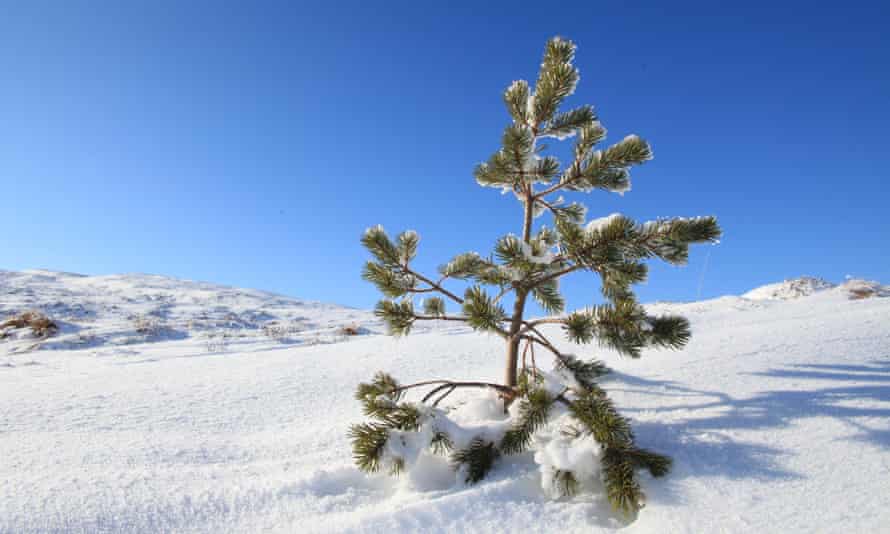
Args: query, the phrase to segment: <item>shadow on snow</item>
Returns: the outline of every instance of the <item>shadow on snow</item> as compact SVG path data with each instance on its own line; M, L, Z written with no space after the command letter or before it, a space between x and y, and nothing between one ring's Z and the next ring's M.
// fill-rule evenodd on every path
M890 449L890 405L880 403L890 403L890 361L875 361L868 365L793 364L787 367L748 374L791 381L797 388L764 391L747 398L736 398L723 392L693 389L673 381L650 380L615 372L611 374L612 390L680 398L701 398L701 401L649 408L622 407L622 412L656 414L652 421L635 421L633 425L641 445L674 456L675 468L664 482L696 476L716 476L757 479L766 482L804 477L782 467L781 458L795 453L779 443L768 445L733 439L734 430L785 428L799 420L818 417L833 418L850 427L854 434L842 438ZM680 497L667 487L658 489L655 500L670 502ZM658 420L657 414L672 414L671 420ZM677 416L689 412L689 417Z

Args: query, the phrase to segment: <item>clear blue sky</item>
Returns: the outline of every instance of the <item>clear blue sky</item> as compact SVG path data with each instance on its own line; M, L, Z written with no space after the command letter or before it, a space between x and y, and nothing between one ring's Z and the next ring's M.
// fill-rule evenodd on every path
M423 236L419 265L429 271L455 253L470 250L487 252L497 236L520 229L520 208L513 198L475 184L471 169L495 150L507 119L500 92L515 78L534 79L545 39L558 33L578 42L579 90L566 104L594 104L613 142L633 132L651 141L656 159L633 172L634 190L624 196L597 192L585 197L592 217L619 211L641 220L673 215L717 214L726 233L721 245L695 250L687 268L656 267L638 293L643 301L689 299L712 296L738 292L779 279L810 273L837 281L848 274L890 281L890 166L888 152L890 113L890 4L850 2L679 3L667 2L488 3L426 2L106 2L94 1L4 2L0 26L0 269L46 268L87 273L149 272L271 290L307 298L370 308L378 294L358 276L366 255L357 241L364 228L380 222L391 232L413 227ZM599 284L593 275L575 275L563 285L574 307L596 300Z

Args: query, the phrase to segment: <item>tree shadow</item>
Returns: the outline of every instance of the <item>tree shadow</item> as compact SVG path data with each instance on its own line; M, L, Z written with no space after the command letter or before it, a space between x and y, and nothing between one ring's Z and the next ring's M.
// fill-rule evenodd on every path
M810 369L826 371L867 372L879 372L890 373L890 360L874 360L866 365L821 364L793 364L788 367Z
M881 405L890 402L890 361L875 361L864 365L793 364L787 366L749 374L793 381L796 388L764 391L747 398L737 398L722 392L694 389L674 381L649 380L613 371L610 390L691 400L661 407L623 408L624 412L673 415L667 420L638 421L634 424L640 445L669 453L675 457L676 466L669 478L680 479L691 476L713 475L734 478L750 478L766 480L804 477L781 467L782 458L795 453L778 445L747 442L731 438L734 430L784 428L799 420L817 417L837 419L852 429L851 435L838 438L890 449L890 405ZM657 498L677 498L661 490ZM688 411L689 417L677 416ZM871 402L864 406L862 400Z

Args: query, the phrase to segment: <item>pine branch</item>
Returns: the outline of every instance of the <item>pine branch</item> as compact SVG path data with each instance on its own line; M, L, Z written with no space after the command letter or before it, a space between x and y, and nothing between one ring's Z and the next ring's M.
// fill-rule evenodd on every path
M386 296L392 298L400 297L409 292L422 292L422 290L415 289L415 278L404 274L397 270L379 263L368 261L365 265L362 274L363 279L372 283Z
M377 372L370 383L360 383L355 394L355 398L361 402L363 406L363 411L366 416L381 418L397 407L397 403L401 397L399 390L399 384L392 376L382 372Z
M594 189L602 189L614 192L623 192L630 188L628 166L638 165L652 159L651 149L647 143L637 136L631 135L603 151L589 152L593 145L605 136L605 131L600 125L591 125L591 127L583 132L583 136L575 146L576 159L565 171L558 182L535 194L536 198L543 198L562 189L574 191L590 191Z
M405 272L415 277L430 286L434 290L446 296L458 304L463 304L463 299L442 287L441 285L422 275L408 268L405 268Z
M482 382L465 382L441 381L441 385L433 389L423 397L422 402L426 403L439 392L446 389L469 388L488 388L499 392L505 399L512 399L516 394L513 388L497 384Z
M587 210L585 206L579 203L573 203L566 206L556 206L540 198L534 198L532 201L543 206L551 212L556 219L564 219L579 224L583 222L586 215Z
M398 476L404 471L406 466L404 458L396 457L392 459L389 471L389 476Z
M374 314L385 322L390 335L397 336L407 335L410 331L414 321L415 316L413 307L413 303L409 300L404 300L400 302L389 300L380 300L375 308Z
M436 292L438 291L434 288L431 287L419 289L415 288L411 288L406 290L406 293L417 294L419 294Z
M511 116L515 123L526 124L528 120L527 112L528 108L529 90L528 82L524 80L519 80L513 82L509 88L504 92L504 101Z
M424 300L424 313L431 316L436 317L441 317L445 316L445 307L444 302L441 298L433 297Z
M423 416L416 408L408 404L402 403L380 416L379 418L384 425L391 429L407 431L417 431L420 427Z
M579 130L587 126L591 126L597 119L596 115L593 110L592 106L585 105L578 108L565 112L556 115L544 125L539 134L540 137L550 136L562 139L574 134Z
M575 265L599 272L603 278L605 295L614 300L631 298L630 285L645 280L648 269L640 261L652 257L658 257L670 263L682 263L686 261L690 244L715 241L721 232L713 217L703 217L692 219L672 219L638 224L621 214L615 214L585 229L565 219L558 219L555 226L560 237L564 255ZM549 276L560 276L565 273L554 274Z
M593 360L584 363L571 355L564 354L554 347L546 338L532 323L524 323L527 331L531 331L534 335L523 334L519 336L542 346L552 353L557 361L557 368L564 368L573 374L574 378L585 391L600 391L594 380L598 377L608 373L609 369L603 363ZM560 395L555 398L568 405L569 401Z
M411 322L412 326L414 321L419 320L432 320L453 321L471 323L472 319L470 317L458 316L452 316L444 315L440 316L434 315L418 315L414 314ZM496 326L488 330L505 338L509 337L508 332L499 326Z
M453 441L446 432L439 430L435 430L432 439L431 437L430 447L435 454L446 455L452 451L454 446Z
M620 451L638 468L644 468L648 470L653 477L663 477L669 472L672 466L672 461L670 457L641 448L635 447L631 447Z
M441 402L457 389L457 386L453 385L447 387L447 389L432 403L433 407L437 407ZM439 389L441 388L436 388Z
M530 182L543 183L550 183L560 172L560 164L557 158L550 156L545 156L538 159L534 159L533 162L524 169L524 175Z
M647 142L635 135L629 135L622 140L603 151L600 159L601 165L610 168L625 168L631 165L638 164L651 160L653 156L651 149Z
M518 182L522 184L524 175L533 156L534 152L534 141L535 137L531 129L524 124L514 124L506 128L502 137L503 150L508 159L509 167L514 175L518 177Z
M569 265L569 266L554 272L548 274L538 279L531 282L533 288L546 283L550 281L561 277L565 275L583 268L583 266L579 265Z
M382 455L384 451L388 437L388 430L385 426L375 423L356 424L350 427L349 436L352 441L353 457L359 469L368 473L374 473L380 470Z
M595 382L599 378L609 373L610 369L603 363L597 360L583 361L571 355L565 355L557 361L557 369L566 370L583 389L577 393L582 394L594 390L598 387Z
M447 278L466 279L478 276L481 271L486 268L495 267L492 263L487 261L476 253L472 252L469 253L459 254L447 263L438 268L443 280Z
M413 318L415 320L435 320L452 321L467 322L470 320L466 317L457 316L437 315L414 315Z
M598 121L597 122L584 126L580 131L574 147L575 161L576 165L580 167L581 163L589 156L594 146L605 138L606 134L606 130Z
M526 329L532 332L535 335L523 334L518 333L515 335L521 339L526 339L542 346L552 353L557 359L562 359L564 355L550 343L544 335L533 326L527 323L523 323Z
M545 324L565 324L565 318L554 318L549 318L536 319L529 321L524 321L523 324L529 329L534 326Z
M378 225L369 229L363 234L362 243L379 262L367 262L363 271L363 278L375 284L387 297L396 298L409 293L418 293L437 292L460 304L464 303L462 299L432 280L410 268L409 263L416 255L419 237L415 231L402 232L397 238L398 244L394 244L389 238L382 226ZM426 288L416 288L418 280L430 286Z
M626 448L632 445L634 437L628 420L619 414L612 403L601 389L595 386L593 388L579 395L577 399L571 402L569 409L572 416L589 431L596 441L608 447L621 448Z
M567 339L572 342L578 344L586 344L591 342L596 336L596 321L592 314L576 311L568 315L565 320L564 329Z
M398 248L392 243L381 225L377 225L366 230L361 239L361 242L378 261L385 266L390 267L398 266L400 262L400 256Z
M604 482L606 486L608 498L614 509L621 511L627 516L634 516L644 504L644 495L636 478L632 461L618 450L608 447L602 456L601 460Z
M498 305L493 300L485 291L478 286L474 286L466 290L463 306L464 315L468 318L469 325L475 329L485 331L504 332L499 324L507 319L504 310Z
M506 265L510 267L519 267L526 263L526 259L523 248L524 241L511 233L498 239L495 246L494 253L497 258Z
M487 388L495 390L504 395L509 395L511 398L516 392L511 388L500 384L474 381L459 381L439 379L435 380L429 380L406 385L400 385L389 392L400 394L407 390L432 385L437 385L439 386L425 395L421 402L425 403L437 393L443 389L451 387L460 388Z
M647 318L641 306L632 300L620 300L612 304L597 305L582 311L577 311L569 315L565 329L566 333L570 340L577 343L588 343L595 338L600 345L613 349L624 355L634 358L639 357L643 348L651 338L649 332L642 327Z
M558 234L552 229L546 226L542 226L532 240L538 244L543 249L548 249L558 245Z
M647 317L647 321L649 326L647 338L649 345L663 347L677 350L683 348L687 343L691 337L691 328L688 320L683 317L677 316L661 316L659 317Z
M631 290L631 285L641 283L646 280L648 273L648 268L645 264L638 261L634 261L622 260L613 262L603 267L600 272L602 280L602 292L605 297L613 301L624 300L633 300L634 296Z
M467 448L459 450L452 454L451 461L455 468L462 466L466 466L466 473L465 482L469 484L478 482L484 478L493 465L495 460L499 457L499 453L493 442L487 442L480 437L473 439Z
M636 478L634 468L645 468L654 476L658 477L666 475L671 466L671 458L637 447L633 443L634 439L627 420L618 414L611 402L602 390L595 386L590 391L580 394L578 400L570 400L561 395L555 399L567 406L571 414L605 449L601 457L602 472L608 498L613 507L627 515L634 515L644 504L645 497Z
M532 289L531 293L534 299L540 304L543 309L549 313L554 314L562 313L565 305L565 301L559 291L558 281L556 278L552 278L544 283L538 282Z
M544 389L533 389L528 391L524 397L520 399L519 416L503 437L500 444L500 450L505 454L511 455L523 452L530 446L533 434L547 422L549 411L555 399Z
M511 189L516 191L516 170L511 167L507 154L502 151L498 151L486 162L476 166L474 170L474 176L478 184L484 186L501 188L506 190Z
M573 92L579 78L578 70L571 64L574 58L575 45L570 41L556 37L548 41L542 65L535 87L535 93L533 99L533 115L532 120L536 126L552 119L563 99Z
M412 230L408 230L401 233L397 238L398 243L397 248L399 255L399 264L406 266L416 256L417 248L420 239L417 233Z
M553 483L558 489L559 495L563 497L572 497L577 494L580 484L572 471L564 470L555 470L553 474Z

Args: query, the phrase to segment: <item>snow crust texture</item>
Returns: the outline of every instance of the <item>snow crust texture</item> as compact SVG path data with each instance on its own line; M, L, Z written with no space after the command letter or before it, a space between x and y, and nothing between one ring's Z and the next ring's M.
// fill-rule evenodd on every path
M148 276L89 277L34 271L25 273L0 272L0 317L23 308L40 308L64 323L56 344L15 351L31 339L0 340L0 533L75 532L577 532L677 533L724 532L886 532L890 519L890 300L880 284L852 282L790 298L724 297L703 302L651 304L649 313L682 313L692 321L693 339L683 352L648 350L640 360L624 359L592 345L573 352L603 358L615 371L602 384L623 413L632 418L639 445L674 457L674 470L662 480L640 474L649 501L636 520L629 524L611 511L600 488L592 487L571 499L550 500L537 464L553 469L578 465L579 460L553 435L542 453L501 458L486 481L467 487L444 462L431 462L399 479L361 474L352 464L347 428L364 419L352 391L381 369L406 382L434 377L498 381L502 371L503 341L448 323L399 339L382 336L367 312L299 301L264 293ZM269 321L290 321L302 316L318 336L350 321L368 329L369 336L331 336L325 343L283 342L255 332ZM477 393L454 394L454 418L465 428L493 428L504 418L496 397ZM209 317L207 329L145 340L131 332L129 314L153 314L176 327L189 318ZM209 350L202 332L246 332L223 350ZM102 341L82 347L60 344L63 336L76 336L90 327ZM869 297L851 297L864 287L874 290ZM129 335L138 341L118 343Z

